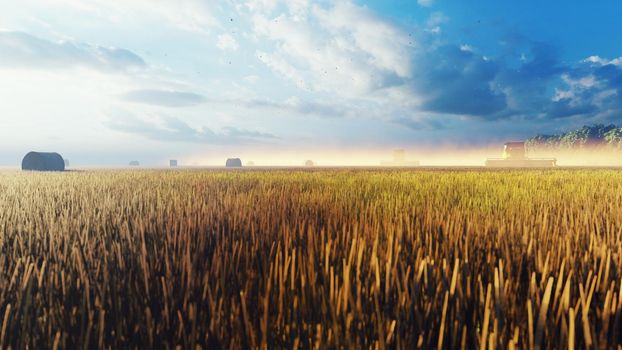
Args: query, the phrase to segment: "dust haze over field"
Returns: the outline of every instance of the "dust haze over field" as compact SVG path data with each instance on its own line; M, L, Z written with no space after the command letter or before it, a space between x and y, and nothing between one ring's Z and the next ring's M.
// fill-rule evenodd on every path
M237 152L243 160L253 160L257 166L303 166L306 159L313 159L318 166L362 166L375 167L380 166L384 162L392 160L394 149L390 148L375 149L371 148L356 148L324 149L318 147L311 150L299 149L294 152L285 150L263 151L259 153L247 150L241 150ZM470 166L484 166L486 159L502 157L503 149L503 142L483 147L458 145L430 146L416 146L400 148L396 148L404 151L406 161L419 161L420 166L445 166L449 167ZM615 167L622 166L622 151L608 149L600 147L594 147L575 150L561 150L527 151L527 157L534 158L556 158L558 166L611 166ZM217 166L224 165L224 160L217 157L196 155L187 159L186 164Z
M238 157L242 159L244 166L250 160L257 166L267 167L271 166L290 167L303 166L306 160L313 160L316 166L342 167L355 166L375 167L384 166L392 160L396 151L403 151L405 162L419 161L419 166L459 167L464 166L484 166L486 159L503 157L503 143L507 141L516 141L516 139L505 140L482 146L458 144L428 145L396 145L392 147L365 146L355 147L350 146L334 147L319 146L311 147L289 147L275 148L264 145L256 147L213 148L208 146L206 151L196 151L185 154L163 152L165 156L153 153L142 158L118 154L108 154L104 163L100 163L70 148L60 154L71 160L71 169L90 168L113 168L126 167L130 160L139 159L142 167L168 167L170 159L177 159L181 167L223 167L227 158ZM557 158L557 166L582 166L591 167L610 166L615 167L622 166L622 150L599 146L585 146L577 149L540 149L535 151L527 147L526 157L530 158ZM17 157L6 159L2 168L17 168L22 160Z
M600 147L593 147L580 150L560 150L535 152L529 153L534 157L556 157L558 166L568 166L605 167L609 166L618 167L622 166L622 151L618 150L611 150Z

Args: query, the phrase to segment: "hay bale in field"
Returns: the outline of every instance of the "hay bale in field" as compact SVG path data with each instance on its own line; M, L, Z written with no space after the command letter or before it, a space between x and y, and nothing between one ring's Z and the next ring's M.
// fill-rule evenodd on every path
M225 166L228 167L242 167L242 163L240 159L238 158L230 158L226 160L226 162Z
M129 166L138 166L140 165L139 161L135 160L129 162Z
M26 153L22 161L22 170L37 171L65 171L65 163L61 155L57 153L53 152L33 152Z

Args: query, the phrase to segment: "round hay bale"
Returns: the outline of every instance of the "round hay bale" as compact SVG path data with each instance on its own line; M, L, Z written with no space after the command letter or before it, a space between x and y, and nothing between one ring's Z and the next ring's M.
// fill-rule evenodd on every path
M230 158L226 160L226 167L242 167L242 163L240 159L238 158Z
M35 171L65 171L65 164L64 160L60 154L53 152L33 152L26 153L22 161L22 170Z

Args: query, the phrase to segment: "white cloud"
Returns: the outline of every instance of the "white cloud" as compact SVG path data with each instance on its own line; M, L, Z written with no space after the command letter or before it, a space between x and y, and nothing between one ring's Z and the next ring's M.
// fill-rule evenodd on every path
M0 74L3 78L0 82L0 95L10 103L0 104L0 123L5 131L9 130L0 141L0 148L13 144L26 148L55 149L84 148L113 147L126 141L118 140L114 143L109 143L112 139L106 128L100 127L101 108L106 108L117 101L115 94L136 83L126 75L110 74L87 67L75 67L69 75L65 70L50 69L46 70L32 70L25 66L13 67L0 66Z
M430 7L433 3L435 1L431 0L417 0L417 3L421 6L426 7Z
M260 12L265 13L269 13L273 11L277 6L280 0L248 0L245 4L248 10L254 13Z
M165 0L134 0L130 1L116 0L51 0L49 3L71 8L117 23L130 23L137 18L147 21L163 23L172 27L188 31L207 33L212 28L220 26L220 22L214 14L215 7L212 3L198 0L171 1Z
M460 45L460 50L466 52L472 52L474 51L473 47L467 44L464 44Z
M130 113L123 113L122 117L113 115L109 117L106 123L111 129L128 134L132 136L139 136L158 141L169 141L187 143L214 144L222 144L259 143L278 139L275 135L259 131L243 129L229 126L223 127L221 131L215 131L207 127L203 126L194 127L181 119L175 117L165 116L142 118L135 116Z
M256 84L260 79L259 76L255 75L248 75L243 78L245 82L252 84Z
M191 92L184 91L166 90L141 89L137 90L134 90L124 94L120 97L129 102L148 104L166 107L181 107L194 106L206 102L206 100L204 96Z
M279 55L274 55L266 52L258 51L257 54L260 60L275 72L279 74L287 79L292 81L300 88L304 90L308 89L305 81L305 77L293 66L285 59Z
M441 33L441 29L440 26L433 26L435 27L430 27L425 29L425 31L434 34L439 34Z
M227 50L236 51L239 47L237 40L231 35L229 34L222 34L218 36L217 41L217 47L222 50Z
M430 27L438 26L438 25L446 23L449 21L449 17L444 14L445 13L439 12L438 11L431 14L427 21L427 25Z
M620 57L610 60L594 55L582 60L587 63L592 63L602 65L607 65L609 64L618 66L622 66L622 57Z
M609 61L598 56L593 55L585 59L584 58L584 62L595 63L601 64L605 64Z
M555 93L552 98L552 101L557 102L565 99L570 101L571 105L576 105L580 103L580 98L583 92L599 85L600 85L594 75L589 75L576 79L571 78L568 74L563 74L561 77L563 82L569 87L565 90L559 88L555 88Z
M271 51L263 50L259 55L261 60L276 73L294 82L297 86L315 91L327 92L349 97L358 97L390 85L392 81L410 77L411 73L410 52L412 48L412 39L405 33L393 25L376 16L367 9L346 1L325 7L314 5L302 15L296 10L310 5L302 1L297 5L284 8L277 15L255 14L253 18L254 34L261 40L266 40L275 48Z
M25 33L0 31L0 66L19 67L25 67L37 69L46 68L87 67L102 71L119 72L146 68L146 64L141 57L131 51L126 49L93 45L85 43L64 41L54 42L42 39Z
M319 21L330 33L339 35L343 40L354 39L355 48L358 54L362 54L368 57L368 62L377 68L396 74L402 77L408 77L410 73L409 50L409 40L406 34L391 24L377 17L366 9L347 2L340 2L334 8L326 10L320 7L314 7Z
M556 102L560 101L564 99L573 99L575 96L574 92L570 90L564 90L557 88L555 88L555 93L553 97L552 96L552 101Z

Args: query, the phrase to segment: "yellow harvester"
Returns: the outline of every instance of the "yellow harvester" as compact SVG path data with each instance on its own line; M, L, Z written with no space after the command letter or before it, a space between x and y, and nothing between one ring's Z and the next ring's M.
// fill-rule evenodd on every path
M504 146L503 154L502 158L490 158L486 160L486 167L542 167L556 167L556 158L530 158L526 157L525 142L506 142Z

